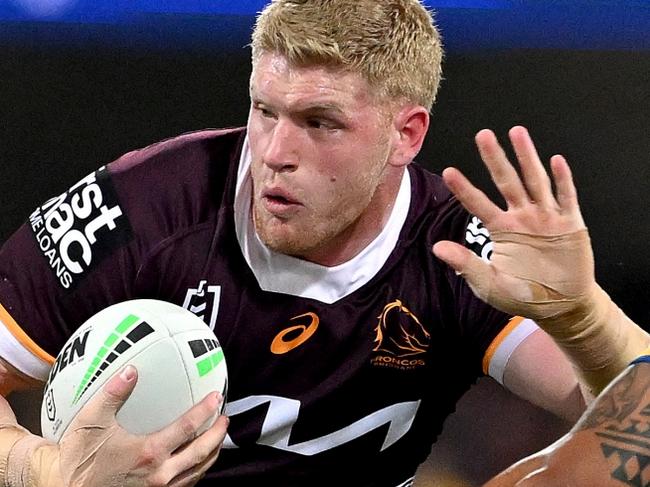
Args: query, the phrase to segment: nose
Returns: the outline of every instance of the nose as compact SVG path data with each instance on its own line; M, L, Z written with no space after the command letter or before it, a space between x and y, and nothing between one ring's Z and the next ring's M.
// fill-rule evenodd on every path
M264 164L275 172L292 172L297 169L299 160L298 153L298 149L299 135L295 126L288 120L279 119L274 125L272 131L270 132L263 158Z

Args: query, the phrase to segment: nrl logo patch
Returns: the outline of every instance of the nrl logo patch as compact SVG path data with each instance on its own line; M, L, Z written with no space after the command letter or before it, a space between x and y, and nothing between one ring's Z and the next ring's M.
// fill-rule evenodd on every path
M215 285L209 285L207 280L201 280L196 288L190 288L187 292L182 306L199 317L208 325L211 330L214 330L216 321L218 314L221 296L221 286Z

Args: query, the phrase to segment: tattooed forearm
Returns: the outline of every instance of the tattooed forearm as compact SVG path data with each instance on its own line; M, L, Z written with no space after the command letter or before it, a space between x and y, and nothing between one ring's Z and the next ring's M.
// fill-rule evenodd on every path
M608 463L612 479L633 487L650 487L650 364L639 364L631 368L606 390L598 398L584 417L573 430L588 432L599 438L602 454Z
M488 483L485 487L530 487L534 486L605 487L650 487L650 363L638 363L626 370L607 388L598 396L577 424L570 432L548 448L519 462Z
M574 430L584 430L619 424L628 421L633 417L642 418L647 423L650 412L650 397L647 393L650 386L650 364L640 364L629 369L614 383L600 395L580 421L576 425Z

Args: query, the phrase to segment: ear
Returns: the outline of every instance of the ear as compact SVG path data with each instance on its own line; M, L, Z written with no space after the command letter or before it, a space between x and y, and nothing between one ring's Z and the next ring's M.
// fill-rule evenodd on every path
M394 136L393 145L393 151L389 160L389 164L398 167L408 165L414 159L421 149L429 126L429 114L425 107L418 105L406 105L394 116L393 121Z

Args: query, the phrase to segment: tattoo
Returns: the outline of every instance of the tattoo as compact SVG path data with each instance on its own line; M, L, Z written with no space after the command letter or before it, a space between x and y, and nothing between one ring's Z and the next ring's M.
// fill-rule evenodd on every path
M600 444L603 455L612 469L611 478L633 487L650 487L650 365L639 364L630 368L598 398L583 420L575 426L578 431L590 430L602 440Z
M650 404L647 404L642 410L640 414L645 417L650 417Z
M641 374L638 365L627 370L623 376L607 390L599 396L583 420L579 422L577 426L579 430L591 429L603 426L611 423L620 424L630 417L638 407L643 398L643 394L637 394L638 385L635 388L635 383L643 382L645 386L645 390L650 383L650 377L643 377L647 374ZM650 404L647 404L643 410L650 409Z
M613 447L603 442L601 445L605 458L612 459L618 465L611 473L611 478L620 481L624 484L634 487L646 487L650 486L650 475L649 470L650 460L650 456L623 449Z

